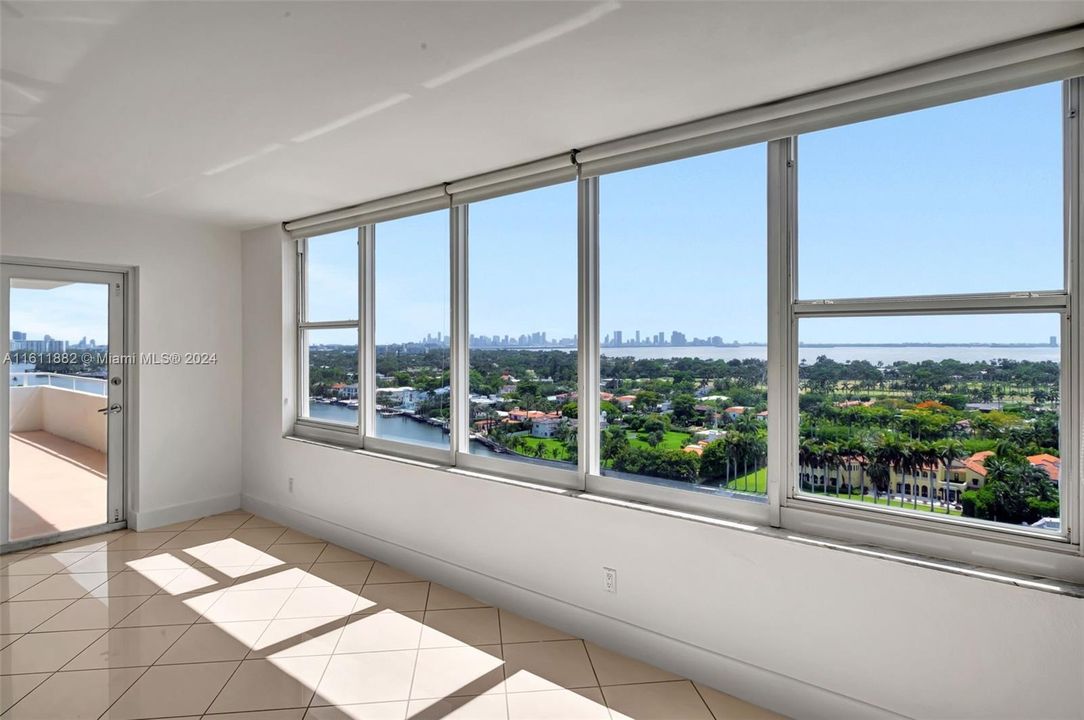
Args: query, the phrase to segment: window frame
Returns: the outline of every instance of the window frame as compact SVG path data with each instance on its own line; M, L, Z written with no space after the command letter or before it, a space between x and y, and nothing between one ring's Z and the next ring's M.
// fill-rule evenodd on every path
M361 364L362 322L360 312L355 320L308 321L307 316L309 239L318 235L297 239L295 248L297 291L295 295L296 334L296 370L297 380L295 390L294 434L320 441L339 443L353 447L360 447L363 427L363 378L361 374ZM308 330L354 329L358 334L358 354L355 370L359 385L358 425L351 425L322 421L311 418L307 411L309 396L309 367L305 337ZM359 273L362 263L359 229L358 262ZM359 311L362 290L359 274Z
M1079 221L1080 129L1073 108L1078 108L1082 78L1062 80L1063 150L1063 289L1059 291L982 293L818 299L798 299L798 257L800 238L797 229L798 170L800 136L778 141L787 160L775 171L785 176L783 188L789 221L787 231L780 240L788 263L785 304L789 307L778 333L787 335L785 346L776 361L785 365L789 376L785 435L789 446L785 448L787 467L786 491L779 500L787 515L810 512L925 531L935 529L966 538L983 539L997 538L1024 547L1052 548L1059 544L1079 547L1081 489L1074 492L1069 481L1058 482L1062 527L1055 533L931 513L931 517L920 516L904 508L860 507L846 500L813 496L800 490L796 469L799 437L798 327L802 319L823 318L990 314L1056 313L1060 318L1060 454L1064 478L1078 478L1077 460L1080 450L1078 410L1080 347L1080 317L1073 319L1072 307L1081 290Z
M583 424L581 416L577 429L578 454L576 466L562 467L558 464L533 463L526 460L493 458L471 453L469 449L470 425L469 389L470 357L469 337L470 297L469 287L470 269L469 264L470 202L453 203L451 228L453 265L452 278L456 289L453 293L453 401L453 416L454 464L458 467L475 472L510 476L569 490L582 490L584 461L581 428ZM508 192L496 192L492 197L507 197L566 183L568 178L524 189L511 186ZM577 374L577 393L583 398L584 382ZM581 312L581 303L577 300L577 314ZM578 374L580 348L578 344L577 349Z
M579 457L575 470L469 454L469 201L458 202L445 185L446 205L415 207L408 214L449 209L451 436L448 451L372 436L375 417L374 259L376 218L358 225L358 321L306 321L306 237L297 237L296 307L296 408L289 428L297 436L460 468L465 471L536 483L572 492L769 526L787 534L809 534L1036 575L1084 579L1084 490L1080 465L1084 422L1084 317L1079 306L1084 292L1084 161L1084 127L1079 116L1084 89L1084 69L1078 65L1052 78L1049 69L1005 66L1002 80L988 73L936 81L902 98L898 94L844 103L811 120L802 116L780 124L770 137L752 136L742 128L702 146L666 156L665 146L629 163L611 162L597 172L584 170L572 152L577 184L578 431ZM768 461L767 502L756 501L602 475L599 454L600 331L599 326L599 175L763 142L767 142L767 301ZM1020 313L1058 313L1061 318L1061 531L1056 534L942 515L875 506L867 507L799 492L797 483L798 413L798 327L801 319L893 315ZM1058 80L1063 87L1064 258L1065 287L1059 291L798 300L798 147L802 133L956 102ZM304 418L301 403L308 400L305 330L356 328L358 333L359 422L355 428ZM567 181L567 177L526 186L522 179L506 179L492 185L488 198Z
M376 411L376 246L380 221L359 227L359 296L363 333L359 340L359 351L364 385L359 385L359 392L364 387L366 398L359 402L359 409L364 408L361 433L361 447L371 451L420 460L445 466L455 466L455 429L457 422L454 397L458 394L453 379L450 392L449 445L447 449L413 443L375 435ZM448 245L451 280L449 287L449 331L454 330L455 302L457 288L454 284L454 239L450 226ZM454 341L449 341L450 364L449 371L450 379L455 377L455 354ZM403 217L414 217L435 212L451 212L446 206ZM391 222L399 218L391 218L380 222Z
M647 477L636 479L614 475L604 475L601 470L601 442L599 419L601 385L600 270L600 175L581 180L581 265L587 265L587 269L581 269L581 305L581 309L580 354L589 355L593 362L585 379L588 384L581 392L581 398L591 397L595 405L590 410L592 420L589 439L580 436L581 456L586 443L590 449L589 464L585 469L584 489L587 493L621 500L661 506L671 509L766 525L772 524L775 503L772 499L772 425L768 426L768 484L766 497L739 498L707 490L691 484L685 488ZM769 369L767 380L769 420L772 414L773 379ZM767 367L771 367L771 325L768 321ZM772 312L772 284L768 280L768 319ZM765 149L769 164L768 181L770 186L771 142ZM771 252L769 247L765 272L771 275ZM591 329L588 347L584 342L587 329ZM719 152L748 146L741 145L714 151ZM605 174L615 174L627 168L621 168ZM771 218L770 197L767 210Z

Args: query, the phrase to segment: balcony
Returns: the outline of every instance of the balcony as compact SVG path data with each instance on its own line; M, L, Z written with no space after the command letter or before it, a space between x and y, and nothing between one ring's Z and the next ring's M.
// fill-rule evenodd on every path
M107 520L107 419L96 411L103 405L106 385L103 380L44 373L11 373L9 447L10 537L13 541L100 524Z

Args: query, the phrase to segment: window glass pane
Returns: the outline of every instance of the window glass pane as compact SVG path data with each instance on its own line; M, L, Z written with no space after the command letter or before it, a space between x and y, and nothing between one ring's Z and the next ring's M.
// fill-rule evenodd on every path
M1061 83L1050 84L822 131L801 136L799 143L799 296L804 299L1051 290L1063 288L1063 203Z
M469 208L470 296L470 330L471 452L475 454L575 466L577 459L577 195L575 182L480 202Z
M375 270L376 436L415 444L449 448L448 425L450 403L449 296L449 211L439 211L378 224L375 229Z
M949 515L1055 531L1060 529L1058 482L1060 478L1060 316L1052 314L801 319L799 323L800 432L798 489L801 493L904 509L917 513Z
M304 416L319 421L354 426L358 425L358 333L356 329L311 329L303 331L308 367L308 398L302 409Z
M603 473L722 494L762 498L766 487L766 321L766 146L760 145L606 176L600 179L600 276L602 428L601 445Z
M307 239L306 281L307 297L306 306L307 320L316 322L325 321L354 320L358 319L358 229L349 229Z

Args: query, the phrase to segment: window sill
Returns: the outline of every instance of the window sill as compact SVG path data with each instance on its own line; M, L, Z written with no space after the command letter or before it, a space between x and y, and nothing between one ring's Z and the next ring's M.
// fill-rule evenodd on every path
M870 544L843 541L812 534L797 534L792 530L771 527L766 524L755 524L708 515L656 506L610 496L551 486L505 476L466 469L311 439L292 434L284 435L285 440L433 470L463 477L468 477L532 491L562 496L573 500L597 503L736 531L756 534L773 539L876 559L1043 592L1084 599L1084 584L1034 575L999 571L985 566L901 551Z

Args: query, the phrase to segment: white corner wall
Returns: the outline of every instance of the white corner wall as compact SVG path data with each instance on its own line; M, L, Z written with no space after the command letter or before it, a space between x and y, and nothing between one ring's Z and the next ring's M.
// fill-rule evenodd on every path
M972 578L440 471L283 438L285 393L291 382L292 327L282 288L290 286L292 255L279 227L243 233L244 350L243 505L489 600L791 716L803 718L1084 718L1084 601ZM601 567L617 568L620 592L610 595L602 590Z
M136 486L129 489L134 504L128 521L141 529L200 515L232 509L239 505L241 469L241 257L239 233L173 218L75 203L42 200L5 192L0 199L0 253L8 256L138 267L138 346L141 353L188 352L215 352L218 360L214 365L142 365L139 369L138 431L140 452Z

